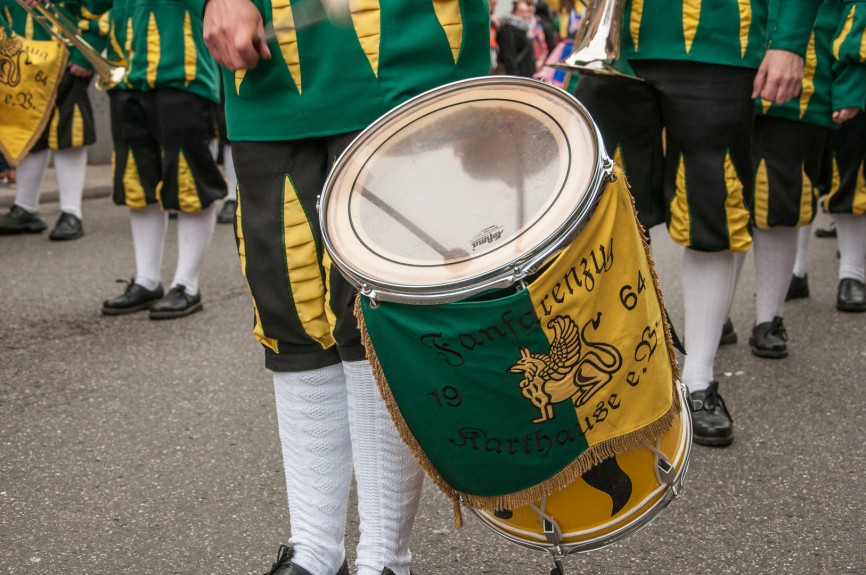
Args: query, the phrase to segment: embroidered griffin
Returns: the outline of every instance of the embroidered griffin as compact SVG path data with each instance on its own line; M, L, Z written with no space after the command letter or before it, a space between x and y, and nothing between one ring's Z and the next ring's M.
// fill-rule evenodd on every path
M547 327L553 330L554 336L548 353L533 353L523 346L520 350L520 359L507 370L524 376L519 385L523 396L539 409L541 415L532 422L539 423L554 418L554 404L572 400L575 406L581 406L610 381L622 365L622 356L616 347L610 344L589 341L584 334L589 326L597 331L602 315L599 311L596 318L589 320L581 330L572 318L560 315L550 320Z

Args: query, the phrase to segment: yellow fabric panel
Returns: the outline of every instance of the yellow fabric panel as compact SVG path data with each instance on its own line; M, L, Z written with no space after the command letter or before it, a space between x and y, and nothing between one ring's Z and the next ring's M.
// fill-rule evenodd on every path
M25 22L25 31L24 36L29 39L33 39L34 29L34 24L32 16L28 15ZM11 18L10 21L11 23Z
M237 247L243 276L246 280L246 260L245 243L242 226L240 225L242 204L240 194L237 198L236 219L236 231ZM269 348L276 353L279 353L279 344L277 340L266 337L264 333L259 311L253 297L255 320L253 331L253 336L256 341ZM248 291L249 289L249 283L247 282Z
M285 62L297 88L299 93L302 93L302 80L297 35L295 29L277 33L277 41ZM294 27L295 24L293 12L290 4L290 0L272 0L272 18L276 27L287 26ZM236 88L239 92L239 84L236 77Z
M58 109L54 109L51 118L49 126L48 148L55 150L59 149L59 140L58 135L60 114Z
M197 55L190 14L187 10L184 17L184 59L185 85L187 86L196 79Z
M829 204L831 199L838 193L841 180L837 161L834 154L832 161L832 178L830 192L825 196L824 203L824 209L829 212Z
M336 325L336 316L330 304L330 296L326 288L326 295L324 303L325 311L326 316L331 327L331 335L333 338L333 330ZM333 263L327 250L324 250L322 264L325 271L325 276L326 286L331 286L331 275Z
M750 0L738 0L739 13L740 17L740 31L741 57L744 58L748 46L749 34L752 22L752 12Z
M625 164L622 153L622 149L620 145L618 145L614 153L614 158L613 158L615 165L620 167L623 171L627 173Z
M188 163L182 151L180 151L178 160L178 200L181 211L185 213L195 213L201 211L202 207L198 193L196 183Z
M331 332L331 326L324 308L326 291L319 268L318 254L314 235L306 214L288 175L284 181L284 210L283 214L286 267L288 271L296 313L303 324L307 334L325 348L333 347L334 341Z
M600 403L612 396L633 407L609 412L605 424L587 428L585 434L588 445L593 446L645 427L662 418L671 408L674 400L672 364L665 341L664 318L646 251L623 173L617 168L618 179L606 185L595 212L575 240L553 260L548 269L528 286L539 324L552 346L570 339L575 343L557 347L556 355L569 357L573 366L565 377L549 380L546 391L573 403L578 422L591 421ZM597 393L586 398L575 394L575 382L585 383L585 389L595 386ZM564 328L575 331L563 338Z
M697 29L700 20L701 6L701 0L684 0L682 8L683 12L683 29L686 54L690 51Z
M134 209L143 209L147 207L145 193L140 181L134 155L130 150L127 160L126 166L123 177L124 199L127 206ZM116 171L116 158L112 153L112 163L113 167L112 172Z
M374 73L378 78L379 52L381 34L380 11L380 0L351 0L350 5L352 20L357 35Z
M810 101L813 96L815 91L814 84L814 78L817 66L817 57L815 47L815 37L812 33L807 49L805 57L804 72L802 83L802 88L799 101L799 110L801 119L805 115Z
M742 253L747 251L751 246L751 236L748 230L749 212L745 205L743 194L743 186L737 174L729 153L725 160L725 175L726 187L728 192L725 204L725 208L729 234L730 248L733 252Z
M854 6L852 5L847 14L845 20L845 22L841 31L833 44L833 55L838 61L839 57L839 51L842 44L848 36L851 30L853 24Z
M82 147L84 144L84 121L83 116L78 105L75 103L73 110L72 117L71 140L71 147Z
M108 35L111 28L110 13L111 12L107 12L98 18L98 29L100 36L104 36ZM117 43L116 38L113 38L115 46Z
M670 205L671 215L671 223L669 227L669 232L673 241L681 245L689 245L691 236L690 223L690 216L686 188L686 176L684 162L681 154L677 171L675 196Z
M148 84L151 88L155 87L160 57L160 41L159 32L156 21L155 14L151 12L148 22L147 35L147 70L146 75Z
M463 28L462 15L460 9L460 0L432 0L435 13L442 27L446 34L455 64L457 62L462 44Z
M811 181L806 172L804 162L802 169L801 177L802 179L802 185L800 201L800 213L796 227L801 227L810 223L813 216L812 209L812 198L818 195L818 190L813 186Z
M773 102L769 100L762 99L760 100L761 104L763 113L766 114L771 106L773 105Z
M246 70L237 70L234 74L234 82L236 93L237 94L241 93L240 92L241 85L244 79L246 74Z
M755 177L754 202L755 222L758 228L765 230L769 228L768 220L769 210L769 183L765 159L761 159L756 172Z
M13 21L11 13L8 6L4 6L4 10L6 21L11 25Z
M636 53L639 48L639 40L640 28L642 20L644 4L644 0L634 0L632 4L629 26L630 33Z
M864 180L863 170L863 166L861 165L857 173L857 182L854 194L852 214L858 216L866 213L866 180Z

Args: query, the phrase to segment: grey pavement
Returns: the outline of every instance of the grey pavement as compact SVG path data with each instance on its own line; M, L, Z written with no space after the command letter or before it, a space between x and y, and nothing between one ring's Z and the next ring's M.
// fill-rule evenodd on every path
M0 574L143 575L241 575L266 573L288 534L288 520L270 376L263 368L261 351L250 336L252 313L230 226L219 226L202 272L203 312L184 319L154 323L144 313L118 317L100 316L101 301L123 290L115 281L133 275L132 250L127 215L98 190L108 186L105 170L90 173L84 212L85 237L70 243L49 242L47 235L0 237ZM709 574L866 574L866 473L864 375L866 368L866 315L835 312L836 241L813 239L809 259L812 298L789 303L785 313L791 356L783 361L753 358L746 343L754 315L754 273L748 257L732 313L741 342L720 350L716 368L726 400L735 418L736 440L728 449L693 447L690 470L682 494L645 529L601 551L569 556L564 563L568 575ZM412 540L417 575L547 575L553 565L545 554L513 545L487 529L467 511L463 529L452 528L450 504L428 480ZM682 325L679 279L680 252L659 228L653 231L656 264L674 325ZM175 228L169 225L163 279L170 282L176 258ZM350 512L347 545L351 565L357 540L357 513ZM47 192L40 212L51 221L58 211Z

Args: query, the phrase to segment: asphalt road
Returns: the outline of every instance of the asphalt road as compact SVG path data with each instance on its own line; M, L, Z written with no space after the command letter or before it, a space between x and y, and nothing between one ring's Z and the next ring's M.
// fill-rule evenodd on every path
M0 574L129 575L264 574L288 535L287 512L271 384L258 347L251 338L252 311L229 226L219 226L201 278L205 312L181 320L153 322L144 313L121 317L101 317L100 303L124 288L113 281L133 275L131 239L126 213L103 198L85 201L85 238L61 245L42 236L0 237ZM836 248L834 240L814 239L810 251L811 298L790 303L785 314L791 357L778 361L754 358L746 343L754 312L753 263L747 260L732 313L741 343L721 349L716 366L724 396L735 417L736 442L726 450L694 446L684 492L649 527L601 551L568 556L564 563L568 575L695 574L866 574L866 447L866 399L866 316L835 312ZM547 575L553 564L545 554L509 544L466 512L463 529L452 528L450 503L428 481L412 540L417 575ZM680 328L679 253L660 230L653 230L655 257L672 320ZM170 282L176 258L174 223L167 236L164 281ZM356 542L357 517L353 512L347 544L351 563ZM46 203L41 210L52 223L58 206Z

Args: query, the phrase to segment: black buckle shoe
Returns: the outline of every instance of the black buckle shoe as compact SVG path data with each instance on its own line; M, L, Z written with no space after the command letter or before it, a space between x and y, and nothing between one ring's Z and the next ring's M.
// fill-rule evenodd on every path
M786 343L788 336L781 317L777 316L770 322L765 322L754 326L749 342L753 355L764 358L769 358L778 359L787 357L788 353Z
M721 447L729 445L733 442L733 430L732 419L721 396L718 392L718 381L712 381L708 389L690 393L692 408L693 441L698 444Z
M190 315L203 309L200 292L194 295L187 294L185 285L178 285L171 288L165 296L157 302L152 305L150 309L150 319L171 319L183 317Z
M13 205L5 216L0 217L0 234L7 235L29 233L39 233L45 230L47 226L43 219L37 214L26 210L17 205Z
M836 224L835 220L832 220L826 228L817 228L815 231L815 236L819 238L836 238L837 236Z
M223 224L230 224L235 221L237 202L234 200L225 200L217 216L217 222Z
M808 273L803 278L793 275L784 301L789 301L795 299L809 298Z
M866 312L866 285L862 282L853 278L844 278L839 282L837 296L837 304L836 306L839 311L850 312Z
M728 317L723 327L722 332L720 339L720 345L729 345L737 343L738 337L731 319Z
M312 575L306 570L296 565L291 562L294 552L292 547L285 545L281 545L278 551L278 556L277 561L273 564L271 568L265 575ZM349 575L347 562L345 560L336 575Z
M127 283L127 287L122 295L115 298L103 301L102 313L105 315L121 315L135 312L149 308L156 302L162 298L164 294L161 284L153 290L149 290L142 286L134 283L134 279L128 282L121 280L116 280L120 283Z
M49 236L50 240L61 241L68 240L72 240L80 238L84 235L82 224L80 218L72 214L68 213L62 212Z

